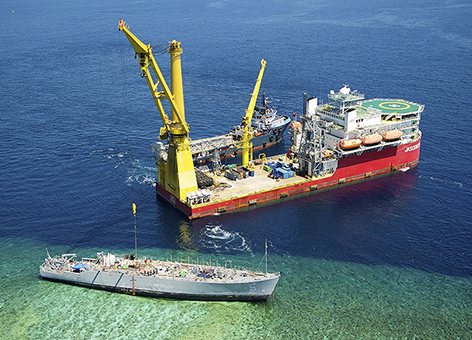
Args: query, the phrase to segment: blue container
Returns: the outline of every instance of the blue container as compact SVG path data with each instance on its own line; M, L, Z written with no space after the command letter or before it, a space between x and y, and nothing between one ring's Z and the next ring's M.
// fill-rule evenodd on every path
M286 170L282 168L278 168L277 171L278 175L279 173L280 178L285 179L289 178L289 171Z

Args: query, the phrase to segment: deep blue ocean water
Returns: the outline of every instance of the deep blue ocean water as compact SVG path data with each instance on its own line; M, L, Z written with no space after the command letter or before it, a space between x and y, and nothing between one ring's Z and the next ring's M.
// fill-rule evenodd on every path
M472 90L472 4L467 1L330 1L182 1L175 3L160 1L5 1L1 4L0 85L0 160L0 284L0 339L120 339L131 338L184 339L333 339L468 339L472 338L472 259L470 99ZM408 171L248 211L190 221L156 196L154 184L158 174L148 144L157 140L161 122L147 85L141 77L132 47L116 27L121 16L145 43L157 46L174 39L181 41L186 115L194 139L224 133L239 122L249 102L262 57L268 61L262 85L281 113L301 112L303 92L320 97L347 84L370 98L401 98L426 105L420 125L423 135L419 166ZM135 247L131 203L137 203L138 254L155 257L231 259L235 264L258 266L267 237L273 266L283 273L272 300L263 304L179 301L133 297L38 280L38 268L47 253L77 252L80 256L94 256L96 251L130 252ZM156 57L165 77L169 80L169 55ZM283 144L269 151L274 154L284 152L290 144L288 133Z

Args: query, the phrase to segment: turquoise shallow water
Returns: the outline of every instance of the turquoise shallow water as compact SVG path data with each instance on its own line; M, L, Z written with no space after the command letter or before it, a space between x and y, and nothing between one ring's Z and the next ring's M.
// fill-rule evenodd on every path
M209 2L183 0L175 3L143 0L105 2L5 0L0 11L1 42L0 47L0 145L0 339L460 339L472 339L472 199L470 94L472 87L472 5L466 0L381 2L370 0L347 2L343 0L272 1L229 0ZM262 86L282 114L301 112L303 92L326 101L326 94L347 84L369 98L398 98L426 105L419 128L423 133L419 165L413 170L238 213L190 221L156 197L154 184L158 173L148 146L157 139L161 122L145 81L141 77L132 47L116 29L121 16L146 44L162 45L173 39L181 41L186 116L192 139L225 133L239 121L248 104L262 57L267 61ZM269 254L282 275L272 300L261 304L178 301L135 297L42 281L37 277L48 248L50 254L76 253L80 256L94 256L97 251L128 253L135 247L131 203L137 203L138 254L155 257L230 260L237 265L256 268L263 255L265 238L269 240ZM166 54L156 57L165 78L169 75L169 58ZM282 143L267 154L284 153L290 145L288 133Z
M127 339L131 335L136 339L212 339L233 338L256 339L296 339L338 338L349 339L409 338L428 339L436 338L451 339L466 339L471 333L472 279L388 266L373 266L292 256L270 256L273 262L283 275L275 291L274 297L265 303L183 301L137 297L38 280L37 266L45 255L45 244L19 239L3 239L0 244L3 250L0 256L3 290L0 300L0 333L4 339ZM142 256L162 258L197 255L193 253L153 249L142 249ZM258 266L260 256L240 254L236 264ZM86 256L93 255L98 249L80 249ZM61 252L69 251L68 246L53 250Z

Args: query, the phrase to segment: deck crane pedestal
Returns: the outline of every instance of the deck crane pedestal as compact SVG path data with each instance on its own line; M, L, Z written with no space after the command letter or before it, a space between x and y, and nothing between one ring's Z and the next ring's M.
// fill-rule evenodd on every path
M198 189L192 155L190 148L189 127L185 120L182 77L180 56L182 49L179 42L174 40L169 43L168 52L171 56L171 91L168 87L152 53L152 47L143 43L129 30L129 26L120 18L118 29L124 33L132 45L139 60L139 65L143 76L146 80L150 89L159 112L164 126L160 131L159 139L168 141L168 154L167 159L161 159L157 162L158 168L158 182L162 187L181 201L186 200L187 193L192 192ZM163 98L168 100L171 106L171 120L165 113L162 103ZM148 67L151 66L158 81L154 82ZM163 91L157 91L160 84Z

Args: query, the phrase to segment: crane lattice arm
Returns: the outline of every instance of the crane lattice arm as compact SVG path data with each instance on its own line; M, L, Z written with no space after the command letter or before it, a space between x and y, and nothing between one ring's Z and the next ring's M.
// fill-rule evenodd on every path
M152 53L152 47L143 43L129 30L129 26L120 18L118 29L123 32L130 42L134 49L136 54L139 58L139 64L143 77L145 77L152 94L167 133L176 134L184 134L188 135L189 129L187 122L186 124L183 103L183 96L180 104L167 85L164 78ZM180 43L175 41L169 42L169 54L181 54ZM168 100L172 109L172 120L169 119L164 110L161 100L165 98ZM155 83L152 77L149 68L150 64L157 79ZM162 91L158 91L159 84L162 88Z
M261 68L253 91L252 96L245 115L242 120L242 125L243 129L242 134L243 134L242 139L242 165L247 167L249 163L249 153L251 148L250 141L252 137L252 133L251 124L253 114L261 83L266 64L266 62L263 58L261 61Z
M261 61L261 67L252 95L250 102L247 109L245 111L246 113L242 121L242 125L246 133L248 132L251 125L252 118L255 106L260 88L260 86L265 68L266 64L266 62L263 58Z

